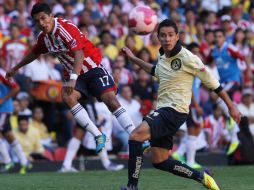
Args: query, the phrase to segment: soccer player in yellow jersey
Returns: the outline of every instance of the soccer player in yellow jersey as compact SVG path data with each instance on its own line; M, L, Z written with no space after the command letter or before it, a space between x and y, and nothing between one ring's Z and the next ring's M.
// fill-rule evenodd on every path
M220 189L208 171L202 172L195 170L183 163L168 158L168 150L172 148L172 139L179 127L186 121L189 111L189 105L191 101L193 80L196 75L206 87L216 92L225 102L228 107L231 116L235 121L239 123L241 118L241 114L234 105L227 94L218 81L209 71L198 57L180 45L177 25L172 20L166 19L159 24L158 29L158 36L161 46L159 51L158 62L156 67L138 58L125 46L122 51L133 63L138 65L147 72L158 78L159 84L157 104L157 109L152 113L144 118L143 122L132 132L129 138L129 150L128 173L128 182L127 187L122 187L121 190L137 190L140 171L142 164L143 151L142 150L142 143L147 140L151 141L152 163L155 168L172 173L179 176L192 179L199 182L209 189L216 190Z

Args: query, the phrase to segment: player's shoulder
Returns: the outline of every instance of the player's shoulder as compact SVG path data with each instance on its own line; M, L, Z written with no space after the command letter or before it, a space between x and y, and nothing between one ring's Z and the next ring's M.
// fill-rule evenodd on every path
M78 27L69 20L61 18L55 18L57 19L57 23L64 28L76 28Z

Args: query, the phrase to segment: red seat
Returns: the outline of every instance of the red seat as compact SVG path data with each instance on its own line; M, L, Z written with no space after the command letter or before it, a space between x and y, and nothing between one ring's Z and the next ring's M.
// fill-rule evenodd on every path
M54 157L53 153L48 150L45 150L43 154L44 157L51 161L54 161Z
M67 150L68 149L61 147L63 148L57 148L54 153L54 160L57 161L63 161L65 157Z

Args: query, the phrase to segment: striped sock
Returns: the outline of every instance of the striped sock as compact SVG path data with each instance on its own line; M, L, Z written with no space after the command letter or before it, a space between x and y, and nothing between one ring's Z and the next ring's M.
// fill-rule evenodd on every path
M101 135L103 135L102 134L95 125L90 119L85 109L78 103L77 105L76 105L70 110L78 124L88 131L92 133L95 137Z
M135 127L129 115L125 109L126 108L123 108L122 106L119 108L113 113L121 126L130 134L135 128Z

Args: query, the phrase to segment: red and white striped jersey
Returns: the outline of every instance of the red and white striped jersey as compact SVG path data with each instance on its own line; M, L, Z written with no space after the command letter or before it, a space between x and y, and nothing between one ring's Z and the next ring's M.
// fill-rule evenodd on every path
M45 32L41 32L38 36L37 44L33 48L33 53L38 54L50 53L56 55L61 63L62 63L65 69L65 76L70 74L73 70L74 58L74 51L80 50L82 49L85 57L83 63L81 74L86 72L91 69L100 66L102 57L100 50L92 44L74 24L69 21L59 18L54 18L55 25L52 34L46 34Z

